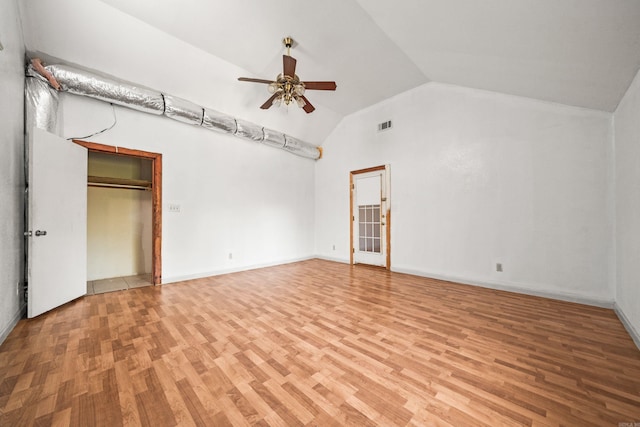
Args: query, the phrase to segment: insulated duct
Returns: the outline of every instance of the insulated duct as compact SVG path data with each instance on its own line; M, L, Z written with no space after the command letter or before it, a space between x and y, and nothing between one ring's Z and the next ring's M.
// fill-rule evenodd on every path
M40 85L34 84L35 92L27 95L36 107L36 124L48 130L56 127L48 121L57 114L57 92L49 90L55 96L54 100L45 100L42 94L42 83L45 82L60 91L92 98L151 114L162 115L183 123L200 126L206 129L225 133L285 150L300 156L317 160L321 157L321 148L282 133L265 128L259 125L229 116L211 109L199 106L189 101L130 83L116 80L93 74L64 65L50 65L43 67L38 60L33 60L27 70L27 76L38 78Z
M25 94L27 114L26 117L28 130L35 126L54 134L58 134L57 123L57 118L59 101L57 92L52 90L47 82L37 79L26 79Z

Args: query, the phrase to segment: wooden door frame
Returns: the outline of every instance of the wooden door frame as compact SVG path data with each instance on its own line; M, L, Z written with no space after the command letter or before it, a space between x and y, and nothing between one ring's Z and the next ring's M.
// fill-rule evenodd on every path
M162 283L161 245L162 237L162 154L127 148L112 146L91 142L73 139L73 142L86 148L90 151L133 157L144 158L152 161L152 281L154 285L158 285Z
M349 218L350 230L350 264L354 266L354 213L353 209L355 185L354 184L354 176L371 172L380 171L385 171L385 183L387 195L386 212L385 211L386 219L386 263L385 268L390 271L391 267L391 222L390 199L389 195L390 189L388 187L389 177L386 175L389 173L389 169L388 165L383 165L351 171L349 177L350 205L350 214Z

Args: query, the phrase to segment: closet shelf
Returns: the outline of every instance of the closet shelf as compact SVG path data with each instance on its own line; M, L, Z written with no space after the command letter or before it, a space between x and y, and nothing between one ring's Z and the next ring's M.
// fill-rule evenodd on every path
M104 177L96 176L88 176L88 186L97 187L120 188L128 189L147 190L152 190L152 182L145 180L130 179L124 178Z

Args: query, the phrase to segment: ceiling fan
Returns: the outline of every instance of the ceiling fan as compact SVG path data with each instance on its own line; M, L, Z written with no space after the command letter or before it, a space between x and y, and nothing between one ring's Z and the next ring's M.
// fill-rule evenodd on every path
M241 77L237 80L243 81L268 84L268 89L272 96L259 108L267 109L274 105L289 104L294 101L307 113L311 113L315 108L304 95L306 90L336 90L336 83L333 81L318 81L302 82L295 73L296 63L296 59L290 56L290 51L294 41L290 36L283 39L283 45L287 48L287 54L283 55L283 72L273 81L260 79Z

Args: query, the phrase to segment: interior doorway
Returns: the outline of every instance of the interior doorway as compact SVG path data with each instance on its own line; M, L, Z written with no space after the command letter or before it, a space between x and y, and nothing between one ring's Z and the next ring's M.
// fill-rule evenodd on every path
M161 202L162 158L161 154L74 140L74 142L87 148L89 152L87 201L88 205L87 241L88 245L87 293L96 293L152 285L161 284Z
M391 216L390 205L389 164L350 172L350 224L351 264L366 264L380 266L390 269L390 226Z

